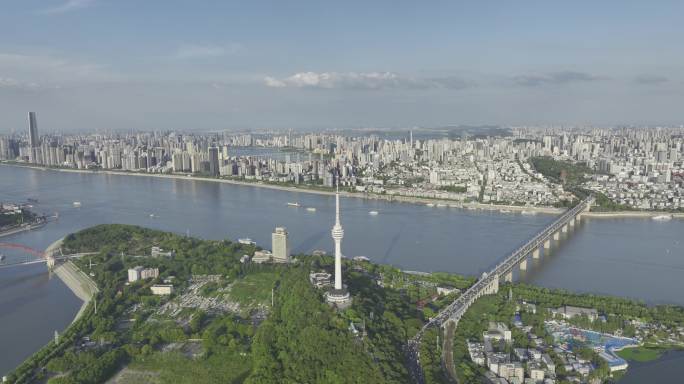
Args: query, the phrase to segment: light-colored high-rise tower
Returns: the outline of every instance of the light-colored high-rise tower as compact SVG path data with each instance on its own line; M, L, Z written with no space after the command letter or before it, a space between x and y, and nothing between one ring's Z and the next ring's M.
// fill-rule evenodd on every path
M272 251L273 261L276 262L288 263L290 260L290 250L288 238L288 233L285 227L276 227L274 232L272 234Z
M334 289L333 289L327 293L327 300L330 304L334 304L338 307L343 308L348 306L351 302L350 295L342 281L342 260L341 243L344 236L344 232L340 220L339 188L336 194L336 214L335 223L331 231L332 237L335 244L335 280Z

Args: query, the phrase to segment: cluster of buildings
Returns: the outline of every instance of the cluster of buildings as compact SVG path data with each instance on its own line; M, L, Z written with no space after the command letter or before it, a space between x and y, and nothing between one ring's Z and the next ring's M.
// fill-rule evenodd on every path
M541 130L537 129L527 129L519 131L524 138L530 140L528 145L536 150L538 155L551 157L557 160L568 161L585 165L593 171L584 187L602 193L616 203L639 209L656 210L675 210L684 207L684 128L646 128L594 129L571 133L558 129Z
M448 199L465 202L476 201L484 203L551 206L567 196L561 185L546 179L531 168L527 160L532 157L544 156L585 165L593 171L585 187L603 193L618 203L644 209L681 209L684 172L684 128L579 129L511 127L509 136L451 138L446 135L424 134L417 140L411 132L390 137L371 134L357 136L326 132L314 133L291 133L237 134L233 133L189 134L166 132L59 135L55 134L39 136L36 113L30 112L27 133L0 137L0 160L10 160L50 166L84 169L104 169L143 172L197 174L278 183L306 184L333 187L336 183L364 192L411 197ZM277 157L238 153L236 148L257 147L296 152Z
M562 365L562 378L567 381L581 383L588 382L590 373L596 368L590 360L582 358L574 352L572 348L558 340L554 345L548 345L544 338L533 333L532 326L523 324L518 314L512 324L521 331L530 342L528 348L520 348L515 346L511 331L506 324L499 322L490 322L487 330L483 332L482 342L476 341L467 341L467 347L471 360L476 364L487 368L486 377L489 382L499 384L516 383L552 384L559 382L559 364ZM611 353L604 356L609 363L612 370L626 369L626 363ZM569 318L590 313L590 309L573 307L561 307L563 312L568 314ZM536 309L533 304L524 306L526 310L532 311ZM550 333L555 336L553 329Z
M628 362L615 354L616 351L626 347L632 347L638 345L638 341L635 339L606 334L574 327L568 324L563 320L560 321L552 320L544 322L546 331L553 336L554 340L556 353L564 368L565 372L576 372L584 377L590 373L594 368L591 363L576 356L573 351L575 345L585 345L597 352L602 359L606 361L611 372L624 370L628 368Z
M512 333L506 324L499 322L490 322L488 329L483 334L483 342L467 341L467 347L471 360L476 364L487 367L486 376L489 382L498 384L509 383L542 383L547 384L556 382L556 366L550 355L541 348L513 348Z
M159 272L158 268L145 268L141 266L136 266L136 267L128 269L128 282L133 283L140 280L153 279L157 278L159 276Z
M7 215L13 215L22 214L23 210L22 211L22 206L17 204L5 202L0 202L0 214Z
M134 283L138 281L150 279L157 279L159 276L159 268L146 268L141 266L137 266L132 268L128 269L128 283ZM151 291L154 295L167 296L173 294L174 290L173 284L170 284L172 278L164 280L164 284L154 284L150 286ZM171 257L175 256L175 251L166 251L159 247L153 245L150 255L152 258L165 257Z
M525 349L516 344L511 331L505 323L497 322L490 322L481 340L467 340L467 349L472 362L487 369L486 377L490 383L538 383L548 384L560 382L586 383L592 382L591 375L597 368L594 361L579 352L587 348L593 351L606 362L609 372L623 371L628 368L628 362L615 353L621 349L638 346L647 340L654 344L682 345L684 338L684 327L671 327L633 320L628 322L636 329L636 337L624 337L622 330L618 330L613 334L603 333L571 325L571 320L579 317L594 321L606 321L606 317L593 308L566 306L544 309L548 315L543 322L544 335L535 334L532 325L522 323L521 311L537 315L537 305L522 301L518 305L512 324L529 342Z

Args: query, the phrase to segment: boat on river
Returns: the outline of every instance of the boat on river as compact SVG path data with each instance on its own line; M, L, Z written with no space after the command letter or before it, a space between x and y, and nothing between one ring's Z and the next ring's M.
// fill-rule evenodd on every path
M242 238L238 239L238 241L239 244L248 245L256 245L256 242L254 241L250 238Z
M295 202L288 202L287 205L293 207L299 207L300 205L299 203Z

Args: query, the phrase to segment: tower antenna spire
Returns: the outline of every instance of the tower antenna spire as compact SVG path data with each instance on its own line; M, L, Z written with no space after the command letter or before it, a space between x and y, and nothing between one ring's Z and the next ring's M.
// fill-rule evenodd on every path
M336 227L339 226L341 230L340 216L340 212L339 193L339 186L338 186L336 194L336 218L335 225Z

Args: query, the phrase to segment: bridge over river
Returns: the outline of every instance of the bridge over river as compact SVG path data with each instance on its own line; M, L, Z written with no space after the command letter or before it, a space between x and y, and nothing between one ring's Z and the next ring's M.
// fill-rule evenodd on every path
M415 383L424 384L424 378L420 364L420 343L425 332L432 327L442 327L446 332L442 357L443 364L451 376L455 378L453 360L450 354L454 331L459 321L473 303L479 298L484 295L494 294L498 292L500 279L506 282L512 282L514 269L526 270L529 255L535 259L540 257L540 248L550 249L552 239L558 241L562 232L568 232L581 217L582 213L589 211L595 197L589 196L578 204L564 213L553 222L518 248L508 255L488 272L483 273L476 283L464 292L454 301L442 310L426 324L421 329L406 345L406 351L410 373Z
M73 258L79 258L85 256L98 254L95 252L79 253L64 255L61 248L57 248L51 251L39 251L25 245L21 244L4 242L0 242L0 249L9 249L18 250L26 254L26 258L23 260L16 260L11 262L7 262L4 260L0 260L0 268L4 268L36 264L45 263L47 264L48 268L52 269L58 261L62 261Z

